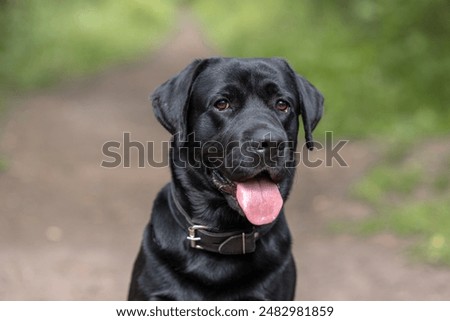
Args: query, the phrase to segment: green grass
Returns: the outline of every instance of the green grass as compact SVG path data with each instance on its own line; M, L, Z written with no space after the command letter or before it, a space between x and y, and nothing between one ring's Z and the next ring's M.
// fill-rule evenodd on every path
M406 155L404 155L403 160L397 159L393 162L386 158L386 162L373 168L358 182L352 188L353 196L370 204L374 210L374 215L359 222L337 222L332 229L338 232L354 232L365 236L383 232L394 233L402 237L412 237L415 242L412 248L412 252L415 257L430 263L446 265L450 266L450 200L448 196L450 192L450 175L449 171L450 159L440 159L439 165L431 171L427 168L427 164L413 164L405 162ZM433 155L436 159L440 156Z
M364 178L353 186L353 195L363 200L375 205L380 203L390 196L406 196L411 193L416 188L423 178L423 174L421 168L417 166L406 166L398 167L389 165L382 165L374 168L368 172Z
M353 228L364 235L370 235L381 232L392 232L405 237L415 237L417 241L413 248L413 253L422 259L430 263L450 265L450 200L446 199L436 199L427 201L413 202L405 206L395 207L392 208L387 206L379 212L378 216L365 220Z
M449 189L450 185L450 174L448 173L441 176L435 178L434 182L434 186L437 191L439 192L443 192Z
M166 31L173 21L177 1L111 0L102 0L92 1L23 0L0 2L0 65L0 88L17 91L46 86L66 78L93 73L113 64L122 63L145 53L164 36Z

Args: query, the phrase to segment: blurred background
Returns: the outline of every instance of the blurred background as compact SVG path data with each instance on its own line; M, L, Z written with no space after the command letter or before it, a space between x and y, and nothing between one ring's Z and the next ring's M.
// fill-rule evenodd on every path
M134 141L159 143L170 138L154 118L147 97L153 89L194 59L208 56L283 57L322 92L326 99L324 117L315 132L315 139L324 142L326 132L332 132L336 144L339 139L350 140L339 153L349 166L343 167L336 163L318 168L299 168L294 192L286 205L293 234L298 273L297 300L450 300L450 110L448 106L450 65L450 10L448 1L365 0L323 1L306 0L212 1L203 0L181 1L108 0L63 2L54 0L0 0L0 300L121 300L125 298L132 266L155 195L170 178L168 168L138 167L137 156L132 157L131 168L102 169L102 145L109 140L123 142L123 133L128 132ZM327 157L324 150L313 152L313 157ZM162 159L161 150L155 149L155 159Z

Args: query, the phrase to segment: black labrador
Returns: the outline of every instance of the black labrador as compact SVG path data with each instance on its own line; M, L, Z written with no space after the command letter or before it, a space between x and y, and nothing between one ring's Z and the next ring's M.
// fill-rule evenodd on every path
M134 266L128 300L292 300L295 294L296 272L291 249L291 237L282 208L293 182L296 164L295 154L300 118L303 124L308 150L313 148L312 131L320 120L323 109L323 97L314 86L293 71L285 60L276 58L266 59L212 58L194 61L177 75L157 88L151 99L157 119L173 135L170 152L172 181L162 189L155 200L150 222L145 229L143 241Z

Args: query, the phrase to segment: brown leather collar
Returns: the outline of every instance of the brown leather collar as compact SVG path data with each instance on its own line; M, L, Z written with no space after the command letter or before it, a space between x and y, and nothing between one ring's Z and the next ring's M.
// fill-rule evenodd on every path
M254 252L256 248L256 242L260 237L262 232L253 227L252 231L246 231L242 230L229 232L213 232L210 227L202 225L195 224L187 213L178 201L173 183L172 182L170 192L171 194L171 198L178 212L180 212L185 222L181 222L181 216L175 214L174 217L177 222L183 229L187 229L188 234L186 239L190 241L190 247L217 253L229 255L248 254Z

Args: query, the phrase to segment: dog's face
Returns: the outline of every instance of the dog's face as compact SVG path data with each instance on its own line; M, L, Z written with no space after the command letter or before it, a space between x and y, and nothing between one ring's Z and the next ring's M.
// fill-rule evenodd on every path
M280 59L237 59L214 58L195 61L178 75L159 87L153 95L153 103L157 119L175 136L174 147L180 150L174 154L178 161L183 160L185 165L189 164L189 172L195 172L190 179L201 185L203 190L213 190L221 195L232 209L254 225L264 225L272 223L277 217L287 197L293 181L295 165L294 153L296 148L299 125L299 119L302 119L308 148L312 147L311 132L321 117L323 105L323 99L319 92L303 78L295 74L286 62Z

